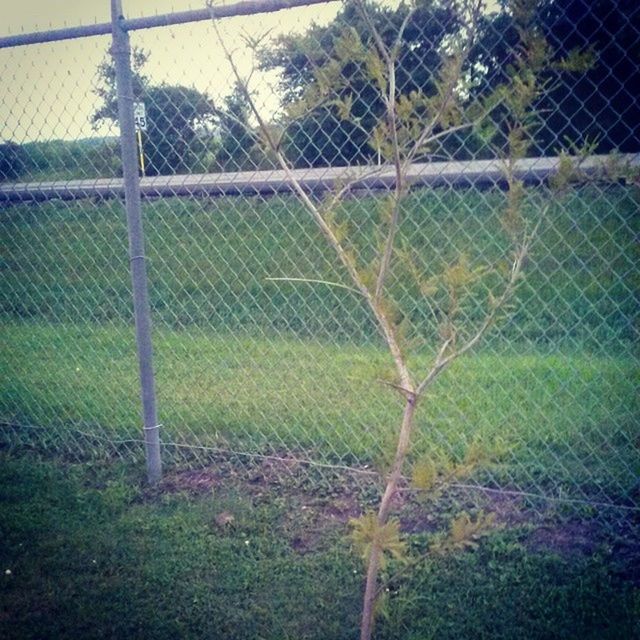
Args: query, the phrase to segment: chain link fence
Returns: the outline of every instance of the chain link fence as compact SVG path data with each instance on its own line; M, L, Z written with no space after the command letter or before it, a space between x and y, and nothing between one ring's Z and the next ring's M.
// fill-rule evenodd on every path
M351 290L334 255L272 156L263 151L250 105L234 79L209 19L131 32L134 101L141 103L136 140L139 156L160 439L164 465L201 465L219 461L258 466L268 459L303 477L320 472L338 484L342 472L369 480L385 460L402 408L392 389L380 384L389 360L367 308ZM114 455L134 460L142 456L138 376L121 171L116 85L108 34L77 39L1 48L0 232L2 236L0 420L2 440L80 457ZM436 383L419 413L414 452L463 458L472 442L500 446L500 459L471 476L464 485L622 514L637 510L640 435L638 415L638 183L632 175L626 180L587 180L554 204L540 231L510 313L469 356L461 360ZM383 110L366 78L354 72L352 108L361 126L343 120L335 103L310 110L284 131L284 114L311 83L315 66L333 55L344 27L367 31L354 4L330 2L273 13L219 18L225 39L254 90L253 99L282 138L282 148L309 196L319 201L360 172L341 208L357 256L367 256L375 245L377 216L393 181L393 173L368 138ZM560 151L589 143L592 156L628 160L640 151L640 12L634 3L552 0L539 4L534 19L557 60L587 48L593 58L582 72L555 73L537 107L536 142L519 168L532 207L551 199L547 183ZM499 261L504 178L493 147L467 132L442 138L412 169L412 189L404 204L396 246L412 250L412 265L431 276L462 256L472 265L491 265ZM432 91L438 61L459 29L453 2L421 3L402 40L397 95ZM512 63L515 32L510 12L486 6L463 73L474 79L463 99L474 100L498 85ZM416 350L415 363L426 363L437 340L438 310L396 267L389 287L426 345ZM395 34L408 8L388 4L371 11L383 34ZM473 299L463 311L474 323L481 304Z

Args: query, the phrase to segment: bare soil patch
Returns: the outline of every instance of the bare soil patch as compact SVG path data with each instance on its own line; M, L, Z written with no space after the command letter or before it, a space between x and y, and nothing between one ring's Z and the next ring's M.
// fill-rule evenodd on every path
M282 517L283 534L289 538L292 550L302 554L322 548L323 540L332 534L344 534L351 519L356 518L372 507L370 487L353 477L337 482L315 484L308 480L308 467L299 459L283 456L256 460L249 466L221 462L205 468L180 470L167 474L161 484L149 494L182 492L195 496L209 494L217 488L231 488L259 502L270 502L276 498L287 505ZM608 527L593 519L561 517L554 511L543 512L539 509L532 509L521 496L507 492L490 492L451 487L443 490L436 499L426 499L405 486L394 497L394 509L400 519L402 531L407 535L434 534L446 530L452 518L463 511L493 513L496 528L518 529L522 531L522 542L533 551L555 553L565 557L590 555L608 544L612 553L620 559L621 571L627 574L636 571L640 577L640 523L629 523L613 537ZM233 522L222 514L218 525L223 527Z

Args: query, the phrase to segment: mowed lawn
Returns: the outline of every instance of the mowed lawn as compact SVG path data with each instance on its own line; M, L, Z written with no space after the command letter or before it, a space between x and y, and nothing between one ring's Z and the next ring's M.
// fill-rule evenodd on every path
M133 640L190 639L345 640L357 637L364 564L351 547L345 519L334 518L345 497L344 489L324 495L281 486L267 487L229 475L223 478L188 471L169 475L164 486L152 491L144 483L142 470L115 460L76 464L0 453L0 636L9 640L129 638ZM638 636L638 591L633 562L633 538L623 548L603 541L589 527L579 530L589 538L567 539L577 529L559 523L537 530L525 525L494 530L475 550L427 556L403 579L395 581L376 626L378 640L410 640L414 638L520 640L524 628L530 640L625 640ZM435 533L413 533L409 538L416 553L430 544Z
M291 277L346 282L313 226L293 198L151 200L144 203L159 414L166 466L163 484L151 489L144 480L144 465L131 457L142 452L136 355L131 315L126 229L120 202L61 202L7 207L0 212L0 437L4 446L0 458L0 636L8 638L132 638L343 639L357 637L364 565L350 545L348 520L377 504L377 487L368 475L361 483L348 474L327 483L326 471L298 464L292 458L324 464L382 469L403 407L387 384L391 365L363 304L344 288L270 280ZM632 507L639 473L639 369L635 346L638 304L637 203L630 190L582 190L552 210L532 255L512 313L475 352L454 364L429 391L420 410L412 454L462 458L473 442L502 454L467 481L507 489L507 493L472 492L454 486L433 503L406 491L397 506L402 534L413 554L424 553L462 509L491 511L498 520L476 548L444 556L432 553L390 584L375 631L380 640L487 638L499 640L624 639L638 636L637 519ZM411 194L398 241L412 244L419 269L432 276L464 254L473 266L500 262L503 238L497 212L504 195L497 191L436 191ZM397 264L389 284L424 343L411 358L416 371L427 369L436 341L427 303ZM342 210L355 253L367 259L379 199L352 199ZM481 317L486 296L474 289L463 307L472 325ZM540 502L508 493L512 489L580 502L577 510L551 500ZM236 464L245 454L269 454L285 460L252 459L250 464ZM207 466L207 449L218 456ZM605 509L603 501L628 508Z
M347 290L321 285L275 282L269 278L296 277L346 281L305 212L292 197L152 200L144 204L160 417L168 456L194 445L244 453L288 455L330 464L377 465L388 456L391 433L400 416L399 399L380 381L389 377L390 365L363 304ZM627 500L638 472L638 367L634 352L638 304L637 203L631 189L584 189L553 208L533 251L511 318L503 322L477 352L460 361L433 386L420 412L415 449L460 457L475 439L504 451L501 462L482 480L532 491L604 500ZM132 328L126 228L120 202L81 202L10 206L1 211L0 240L2 251L0 374L0 415L5 422L39 428L22 430L48 446L89 451L109 440L140 439L137 374ZM398 243L413 245L415 262L430 275L464 255L474 264L499 262L504 241L498 215L504 193L469 189L418 191L408 200ZM417 370L427 368L434 339L427 304L399 266L390 286L426 343L413 359ZM349 201L342 211L355 252L367 258L380 200L366 198ZM464 312L475 323L485 303L482 291L472 291Z
M377 380L388 364L384 351L371 347L321 345L292 340L256 338L164 330L155 331L158 401L163 441L183 445L202 445L235 451L287 455L328 463L361 465L378 463L391 446L390 436L402 413L397 395ZM632 359L580 354L550 354L532 350L526 353L480 353L459 361L434 386L419 412L415 453L427 450L461 457L469 443L479 439L491 448L497 443L507 449L500 466L493 470L525 489L580 490L595 498L600 492L619 496L632 486L638 462L634 443L638 436L638 367ZM101 436L109 439L140 438L136 360L131 329L79 325L43 326L28 324L3 327L3 372L0 390L2 415L12 423L45 427L46 440L62 446L66 438L99 445ZM427 356L416 359L416 367L426 366Z

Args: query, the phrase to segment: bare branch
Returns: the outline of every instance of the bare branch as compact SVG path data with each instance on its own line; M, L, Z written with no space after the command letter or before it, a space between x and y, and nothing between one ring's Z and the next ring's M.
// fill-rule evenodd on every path
M313 279L292 277L268 277L264 280L274 282L295 282L315 284L321 284L333 287L342 288L362 296L362 292L352 287L350 287L341 283L334 282L317 279Z
M435 359L432 368L416 389L416 393L419 397L436 378L442 372L454 361L477 345L495 321L501 310L514 293L522 273L522 269L532 243L537 234L540 225L545 216L548 206L547 206L530 234L526 234L516 252L510 271L509 279L501 295L492 306L491 310L487 315L474 335L461 347L445 357L444 355L450 344L450 339L444 342Z
M391 62L391 56L389 51L373 22L365 6L364 0L358 0L357 5L362 16L373 37L377 49L383 59L388 66Z
M383 379L379 378L375 381L385 386L387 386L399 392L406 397L408 397L414 393L412 390L406 388L399 385Z
M227 47L221 33L211 3L209 7L216 36L235 77L242 89L265 139L278 161L285 174L287 179L302 202L318 225L337 255L341 263L345 268L357 290L363 295L377 322L379 328L393 358L402 386L413 391L413 382L397 339L395 329L381 305L374 298L362 279L355 264L336 236L334 232L297 179L291 167L276 144L266 123L259 112L234 60Z
M483 4L483 0L476 0L475 4L471 3L470 19L470 23L467 28L467 38L465 44L461 48L456 59L455 73L451 73L448 85L446 88L440 107L425 129L415 142L413 146L406 156L405 161L405 169L413 160L415 156L424 145L438 138L458 130L457 128L448 128L436 136L432 135L435 128L453 99L454 93L461 74L462 68L471 51L477 31L477 23L482 11ZM472 122L462 126L474 126L477 122Z
M410 21L414 15L417 9L415 2L415 0L412 0L410 8L403 20L400 27L394 44L391 50L391 55L396 62L401 48L402 43L402 39L405 31Z
M387 274L390 266L396 232L399 223L400 203L404 189L404 181L403 166L400 155L400 148L398 137L396 106L396 63L404 32L415 10L413 6L408 12L399 29L394 46L391 52L386 47L378 30L370 16L363 0L358 0L358 6L359 10L372 34L377 47L387 66L388 80L388 95L383 95L386 107L386 116L391 138L393 153L393 161L396 175L395 184L395 195L390 222L374 290L374 300L378 302L382 294Z

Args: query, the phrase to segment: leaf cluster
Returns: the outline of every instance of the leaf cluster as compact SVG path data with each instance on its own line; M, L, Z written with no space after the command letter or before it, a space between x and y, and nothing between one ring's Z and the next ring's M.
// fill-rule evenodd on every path
M463 512L451 520L447 534L436 539L430 546L430 551L437 554L442 555L456 551L477 548L480 538L487 535L491 530L495 528L495 514L480 512L474 518L466 512Z
M470 477L477 471L495 464L509 451L509 445L498 437L490 446L478 439L474 440L467 448L463 457L457 461L445 453L425 453L414 462L411 473L411 486L431 499L440 495L441 490L450 483L462 481Z
M396 519L390 519L384 523L380 523L377 515L373 512L368 512L357 518L351 519L349 523L352 528L351 539L357 552L367 563L374 548L380 557L379 564L380 568L384 570L388 557L400 561L406 559L407 545L400 537L400 522Z

